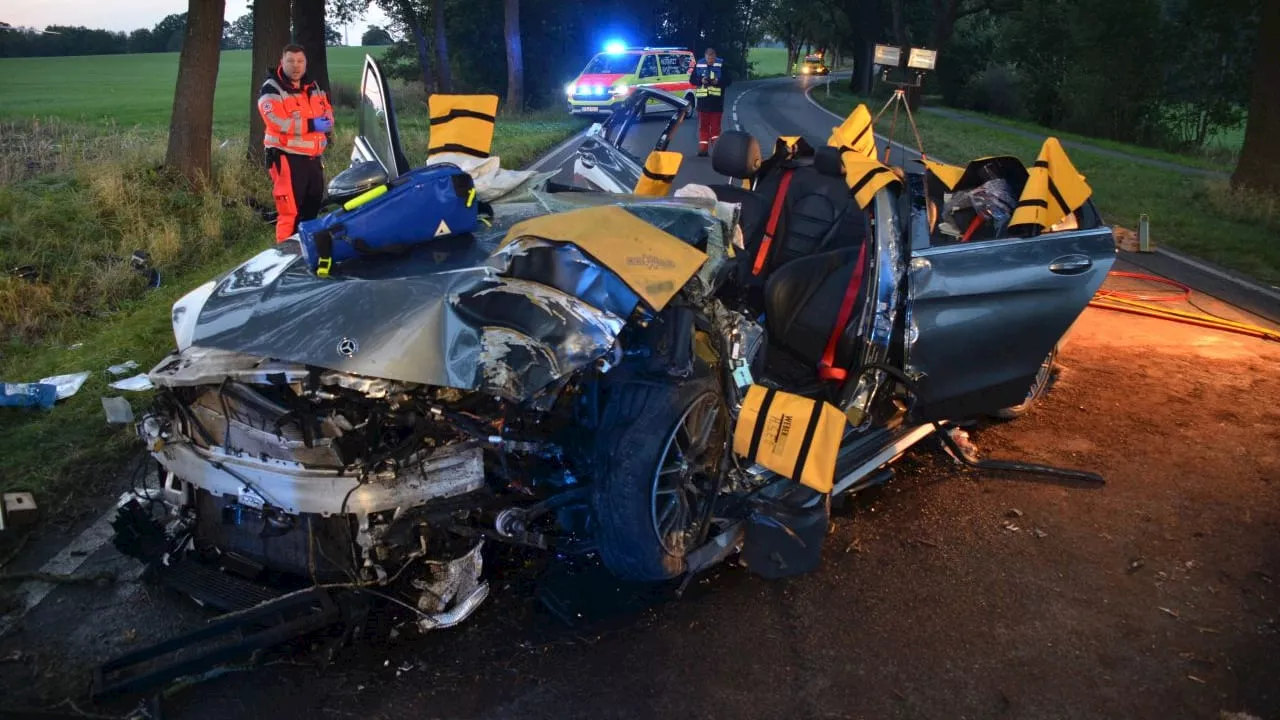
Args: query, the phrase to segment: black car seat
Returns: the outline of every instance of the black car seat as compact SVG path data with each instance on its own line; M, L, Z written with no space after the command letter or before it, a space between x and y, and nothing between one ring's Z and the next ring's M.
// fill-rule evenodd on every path
M759 144L751 134L741 131L727 131L718 138L712 152L712 164L714 171L739 181L752 179L760 169L762 161ZM745 240L762 234L769 207L762 196L739 184L709 184L720 201L741 204L740 223Z
M765 321L769 345L769 375L775 380L806 394L832 385L826 381L839 381L855 360L858 342L859 318L864 301L868 279L865 242L857 247L844 247L798 258L775 270L769 278L764 289Z

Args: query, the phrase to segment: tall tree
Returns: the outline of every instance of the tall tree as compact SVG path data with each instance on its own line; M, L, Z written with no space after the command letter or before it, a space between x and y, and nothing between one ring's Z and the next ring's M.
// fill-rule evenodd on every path
M508 77L507 97L506 104L508 109L518 113L524 109L524 68L519 16L520 10L520 0L504 0L504 10L505 20L504 33L507 59Z
M1275 81L1274 72L1280 65L1280 2L1268 0L1263 5L1254 62L1251 97L1244 141L1237 166L1232 178L1233 187L1243 187L1280 194L1280 84Z
M325 13L325 0L293 0L293 25L296 42L305 48L307 60L307 74L327 93L330 89L327 64L327 51Z
M250 86L250 128L248 150L250 157L260 163L264 154L262 145L264 125L257 108L257 102L261 85L268 71L278 65L283 47L290 42L290 0L253 0L253 62Z
M436 75L438 82L438 92L445 93L453 93L453 87L452 76L447 45L447 38L444 7L444 0L431 0L431 18L434 29L434 42L436 57Z
M421 14L415 2L411 0L395 0L394 5L400 19L401 24L407 27L413 37L423 79L424 88L429 91L433 88L430 57L426 34L424 28Z
M179 66L165 162L165 166L197 185L206 183L210 176L214 95L219 63L225 0L189 0L189 9Z

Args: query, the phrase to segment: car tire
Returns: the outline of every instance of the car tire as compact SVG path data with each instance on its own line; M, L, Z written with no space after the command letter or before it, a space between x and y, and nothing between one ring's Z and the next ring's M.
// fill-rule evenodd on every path
M707 528L695 524L721 483L730 440L729 416L714 376L672 384L634 383L615 388L605 411L592 499L599 553L606 568L622 581L659 582L677 577L686 571L686 553L696 548L707 535ZM702 448L687 428L696 423L708 429ZM687 482L705 492L702 497L670 486L683 486ZM701 468L696 475L681 466ZM682 453L678 437L689 452ZM682 526L680 517L688 517Z
M1048 391L1056 374L1056 360L1059 349L1055 346L1042 363L1038 372L1025 400L1020 404L1002 409L993 413L993 417L1004 420L1010 420L1018 418L1026 414Z

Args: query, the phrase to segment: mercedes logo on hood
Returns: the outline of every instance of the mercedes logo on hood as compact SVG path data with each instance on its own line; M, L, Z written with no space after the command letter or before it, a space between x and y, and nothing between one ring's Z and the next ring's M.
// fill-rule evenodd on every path
M338 354L346 358L351 358L358 352L359 348L358 342L354 339L345 337L337 343L337 350Z

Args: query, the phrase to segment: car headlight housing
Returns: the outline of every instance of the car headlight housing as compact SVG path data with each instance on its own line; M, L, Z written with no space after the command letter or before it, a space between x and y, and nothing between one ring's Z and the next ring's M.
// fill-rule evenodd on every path
M576 88L576 83L569 83L565 88L566 95L571 95L575 94Z
M626 85L615 85L610 90L611 94L616 97L624 97L629 94L631 87Z

